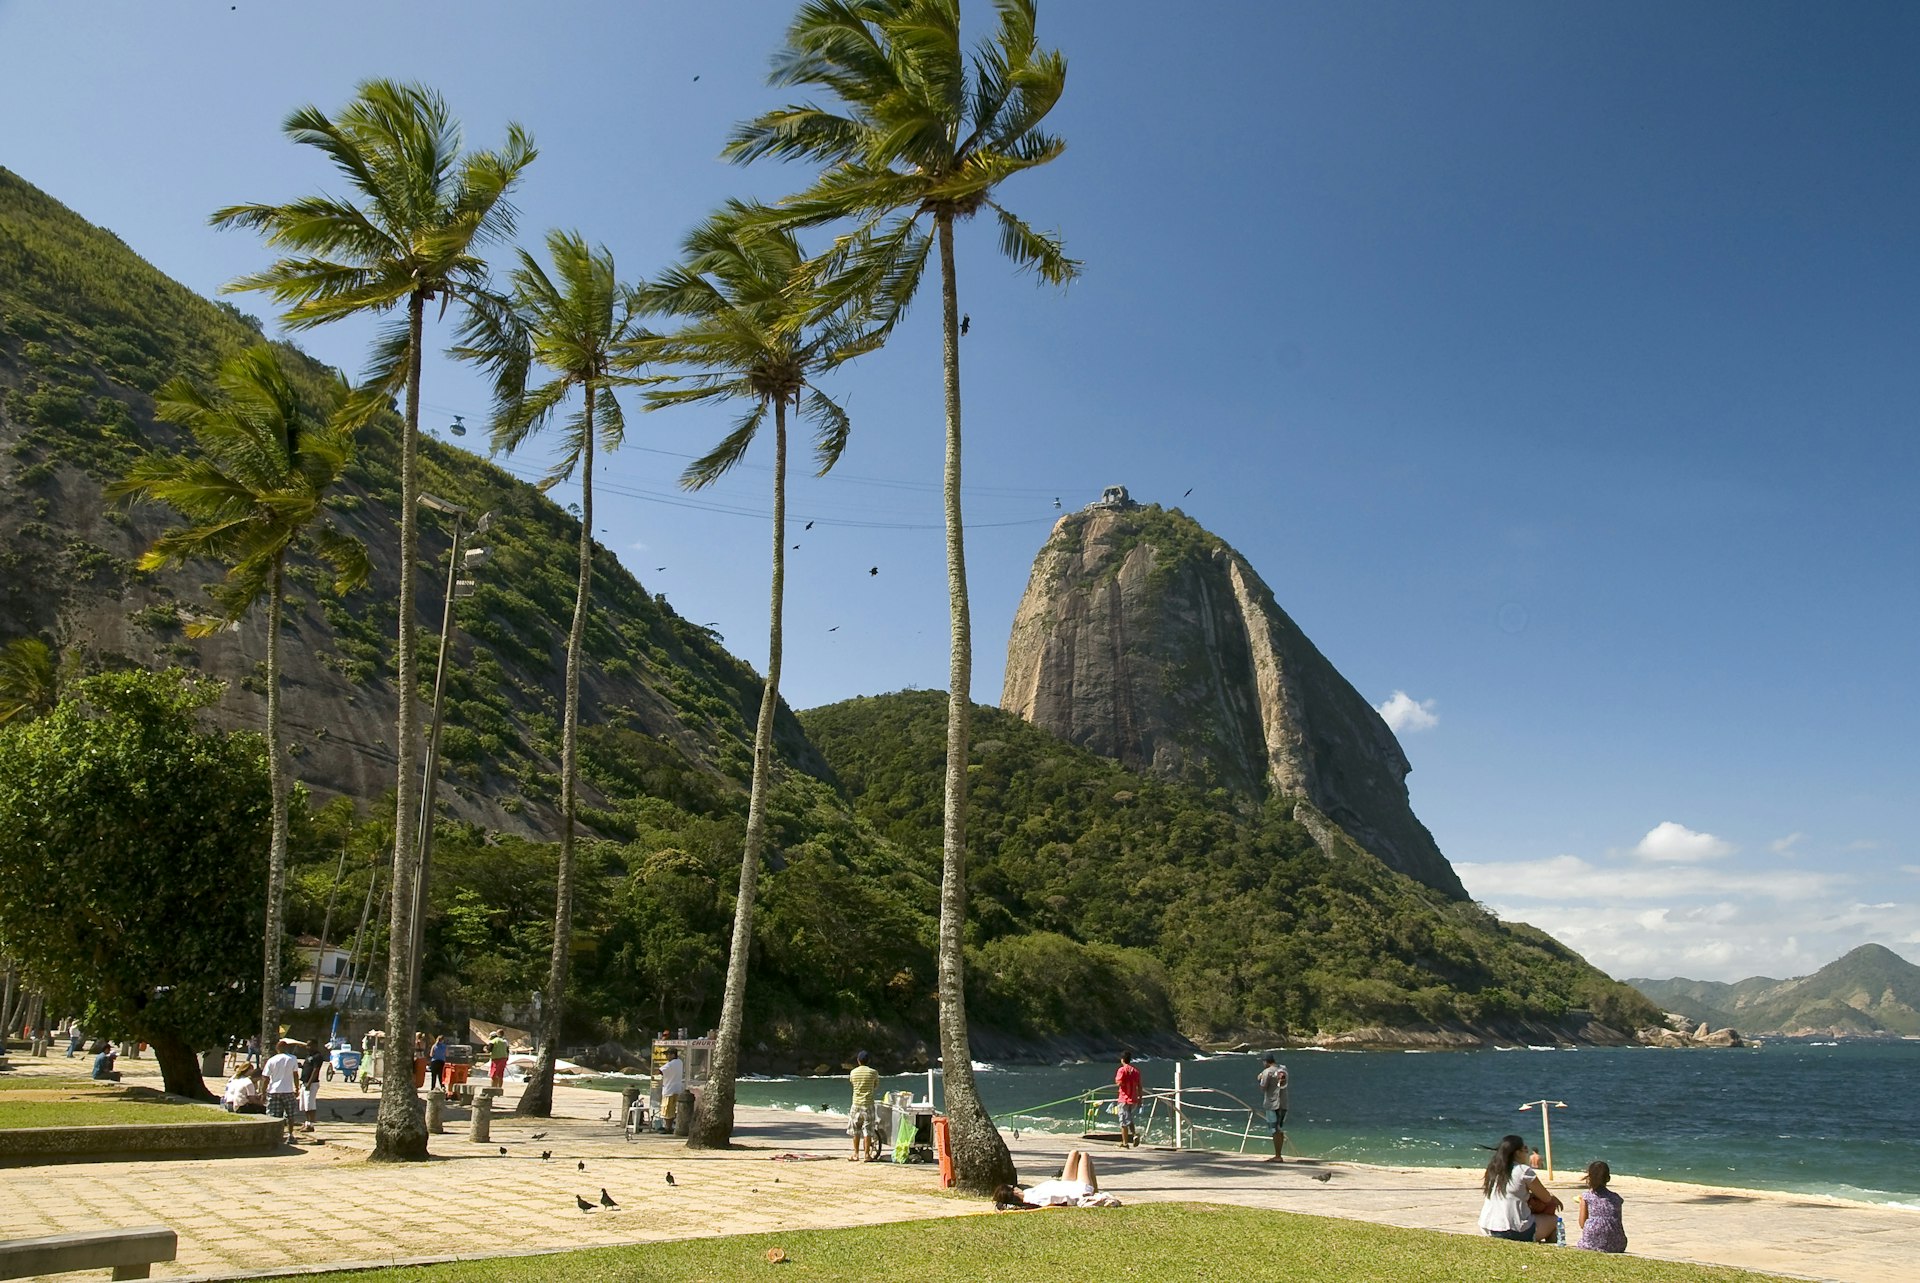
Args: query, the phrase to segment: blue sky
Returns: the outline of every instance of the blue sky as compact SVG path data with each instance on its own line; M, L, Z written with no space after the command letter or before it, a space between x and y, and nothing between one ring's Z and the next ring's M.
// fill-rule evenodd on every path
M1477 897L1552 931L1616 974L1797 975L1868 939L1920 960L1920 828L1914 807L1920 384L1920 10L1901 4L1224 3L1191 10L1130 0L1042 0L1041 34L1069 56L1063 159L1006 190L1013 208L1064 235L1087 274L1066 293L1037 288L995 257L990 227L968 227L961 244L976 699L996 700L1010 615L1053 517L1115 483L1185 510L1239 548L1362 694L1397 711L1415 805ZM518 200L527 243L559 224L608 244L630 277L658 270L704 211L728 195L782 196L804 173L716 159L729 124L788 97L763 81L790 6L772 0L464 5L203 3L0 3L0 133L4 162L202 293L266 261L257 239L205 225L213 207L338 188L317 155L283 140L278 123L296 105L340 106L369 75L419 79L441 88L479 146L519 119L543 149ZM856 421L852 448L833 477L795 480L790 510L817 523L790 557L786 694L796 706L947 679L941 563L937 309L929 296L889 347L836 379ZM645 583L757 664L764 653L767 472L748 468L688 506L673 478L723 427L719 417L679 411L630 418L629 446L600 472L603 539ZM443 360L427 369L429 424L485 417L478 380ZM301 339L321 358L357 371L367 332L339 326Z

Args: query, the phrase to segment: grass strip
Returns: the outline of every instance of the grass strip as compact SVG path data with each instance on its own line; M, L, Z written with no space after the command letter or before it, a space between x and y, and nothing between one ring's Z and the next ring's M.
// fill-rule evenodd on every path
M0 1130L58 1127L139 1124L202 1123L240 1120L243 1116L229 1114L207 1106L182 1102L109 1100L18 1100L0 1099Z
M759 1277L786 1283L869 1283L888 1276L931 1283L1063 1283L1082 1280L1140 1280L1155 1283L1261 1283L1280 1280L1319 1283L1377 1283L1381 1280L1420 1280L1424 1283L1486 1283L1493 1279L1519 1279L1534 1283L1756 1283L1776 1277L1732 1269L1598 1254L1274 1211L1163 1202L1116 1209L1007 1213L836 1230L803 1231L680 1241L343 1274L335 1278L398 1283L719 1283ZM766 1253L775 1246L787 1254L784 1264L770 1265Z

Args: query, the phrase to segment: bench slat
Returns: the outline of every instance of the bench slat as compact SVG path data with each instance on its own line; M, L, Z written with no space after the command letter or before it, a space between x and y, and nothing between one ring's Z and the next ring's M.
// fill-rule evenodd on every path
M24 1239L0 1240L0 1279L15 1279L39 1275L112 1268L115 1278L146 1278L150 1264L176 1259L178 1234L162 1225L116 1230L94 1231Z

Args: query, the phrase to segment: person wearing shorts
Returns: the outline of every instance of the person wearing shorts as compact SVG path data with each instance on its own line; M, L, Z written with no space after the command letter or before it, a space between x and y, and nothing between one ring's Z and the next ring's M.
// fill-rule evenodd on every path
M1138 1146L1139 1141L1136 1127L1137 1111L1142 1099L1142 1083L1140 1071L1133 1065L1130 1052L1122 1051L1115 1077L1118 1116L1121 1130L1122 1147Z
M277 1054L267 1060L263 1067L267 1088L266 1114L285 1121L289 1142L293 1139L295 1133L300 1067L287 1042L282 1041L277 1044Z
M864 1050L855 1053L855 1068L848 1074L852 1093L848 1131L853 1140L853 1154L850 1161L870 1161L877 1156L880 1142L875 1092L879 1079L878 1073L868 1063L870 1054Z
M1265 1161L1281 1162L1285 1134L1283 1129L1288 1107L1288 1074L1286 1068L1275 1063L1275 1057L1270 1053L1263 1058L1264 1066L1256 1081L1262 1095L1265 1119L1271 1130L1274 1154Z

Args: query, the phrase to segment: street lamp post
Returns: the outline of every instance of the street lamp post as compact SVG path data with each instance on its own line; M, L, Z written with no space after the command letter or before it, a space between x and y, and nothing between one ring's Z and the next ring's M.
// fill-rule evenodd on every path
M419 1023L419 996L424 958L424 926L428 896L428 877L434 834L434 813L438 775L438 757L443 721L443 704L454 624L454 602L472 593L473 581L459 578L461 570L476 568L486 559L486 549L466 549L464 523L466 508L429 494L421 494L418 501L422 506L454 516L454 526L436 669L431 726L425 757L421 807L417 836L418 870L411 913L413 961L408 1009ZM491 514L487 512L475 523L472 534L483 535L491 525Z
M1550 1108L1566 1108L1566 1102L1562 1101L1544 1099L1523 1104L1517 1108L1522 1112L1536 1108L1540 1110L1542 1124L1543 1152L1545 1160L1547 1182L1551 1183L1554 1180L1551 1141Z

